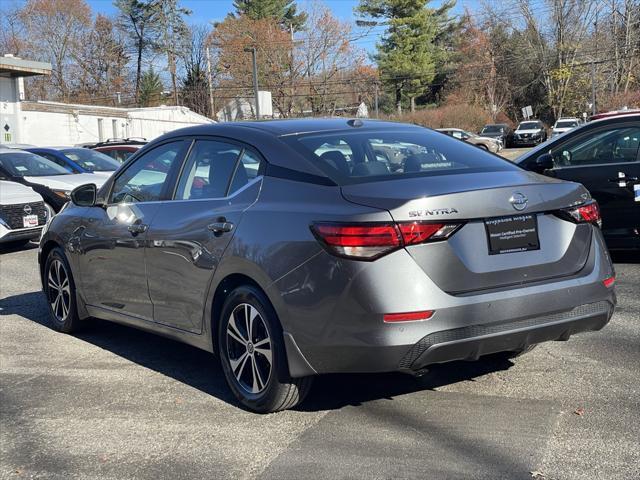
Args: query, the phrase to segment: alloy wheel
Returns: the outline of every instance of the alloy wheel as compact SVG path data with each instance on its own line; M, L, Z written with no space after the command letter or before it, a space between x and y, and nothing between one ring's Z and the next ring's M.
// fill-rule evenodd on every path
M64 323L69 314L71 303L71 293L68 273L63 263L59 259L55 259L50 263L48 275L48 298L51 309L58 322Z
M257 309L248 303L241 303L234 308L228 320L226 333L227 355L232 373L238 383L248 394L259 394L266 388L272 373L272 341L265 321Z

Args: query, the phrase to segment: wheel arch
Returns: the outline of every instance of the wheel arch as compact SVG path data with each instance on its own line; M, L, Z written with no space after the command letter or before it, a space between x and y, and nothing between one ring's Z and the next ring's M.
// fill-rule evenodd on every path
M213 290L212 298L210 303L211 307L208 317L208 326L210 334L211 348L212 353L219 355L217 351L217 331L221 313L227 294L237 288L244 285L251 286L259 290L266 298L275 312L282 332L282 340L287 358L287 371L283 373L290 377L296 378L318 374L304 356L290 333L286 331L285 327L282 322L282 316L286 310L279 296L275 295L275 292L267 287L268 283L264 286L251 275L246 272L233 272L224 276Z

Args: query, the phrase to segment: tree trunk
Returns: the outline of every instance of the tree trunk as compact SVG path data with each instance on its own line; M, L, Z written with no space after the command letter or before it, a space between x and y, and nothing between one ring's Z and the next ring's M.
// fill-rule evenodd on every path
M415 112L415 98L416 97L412 96L410 98L410 110L412 113Z
M396 86L396 104L397 114L400 115L402 114L402 87L400 86Z
M143 43L140 38L138 42L137 63L136 71L135 94L135 99L137 105L139 101L139 89L141 77L142 61L143 47Z

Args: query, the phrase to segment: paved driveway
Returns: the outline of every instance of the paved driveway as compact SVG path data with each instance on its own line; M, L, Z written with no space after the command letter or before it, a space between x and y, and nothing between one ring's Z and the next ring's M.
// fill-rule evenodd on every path
M49 328L43 295L39 292L35 249L5 252L0 259L0 478L93 479L201 479L206 478L325 479L529 479L535 471L549 479L640 479L640 265L622 257L617 265L620 308L604 331L576 336L568 342L545 344L513 363L498 356L473 363L460 362L436 367L420 380L401 375L334 375L318 379L307 401L298 410L260 416L240 410L227 391L221 370L211 356L196 349L125 327L95 320L77 336L60 335Z

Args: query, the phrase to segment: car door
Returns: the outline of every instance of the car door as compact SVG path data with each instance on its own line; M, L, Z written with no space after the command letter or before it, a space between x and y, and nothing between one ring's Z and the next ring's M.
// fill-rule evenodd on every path
M153 310L148 291L145 260L145 246L148 228L162 203L170 194L169 189L175 180L181 160L189 145L187 141L179 140L162 144L148 151L115 177L105 207L90 208L79 239L81 280L88 305L149 321L153 321Z
M554 163L554 169L550 172L554 177L581 183L587 188L600 205L603 221L603 230L605 234L615 234L618 230L623 236L627 230L640 227L640 203L637 196L638 182L640 175L639 147L640 143L640 124L626 123L619 126L610 126L588 132L578 137L574 137L553 147L551 153Z
M147 265L149 290L154 309L154 320L161 324L196 333L201 333L208 289L215 271L241 219L243 212L257 199L261 183L261 157L254 151L226 140L210 139L197 139L193 145L176 186L172 200L162 202L160 210L153 220L147 235Z

